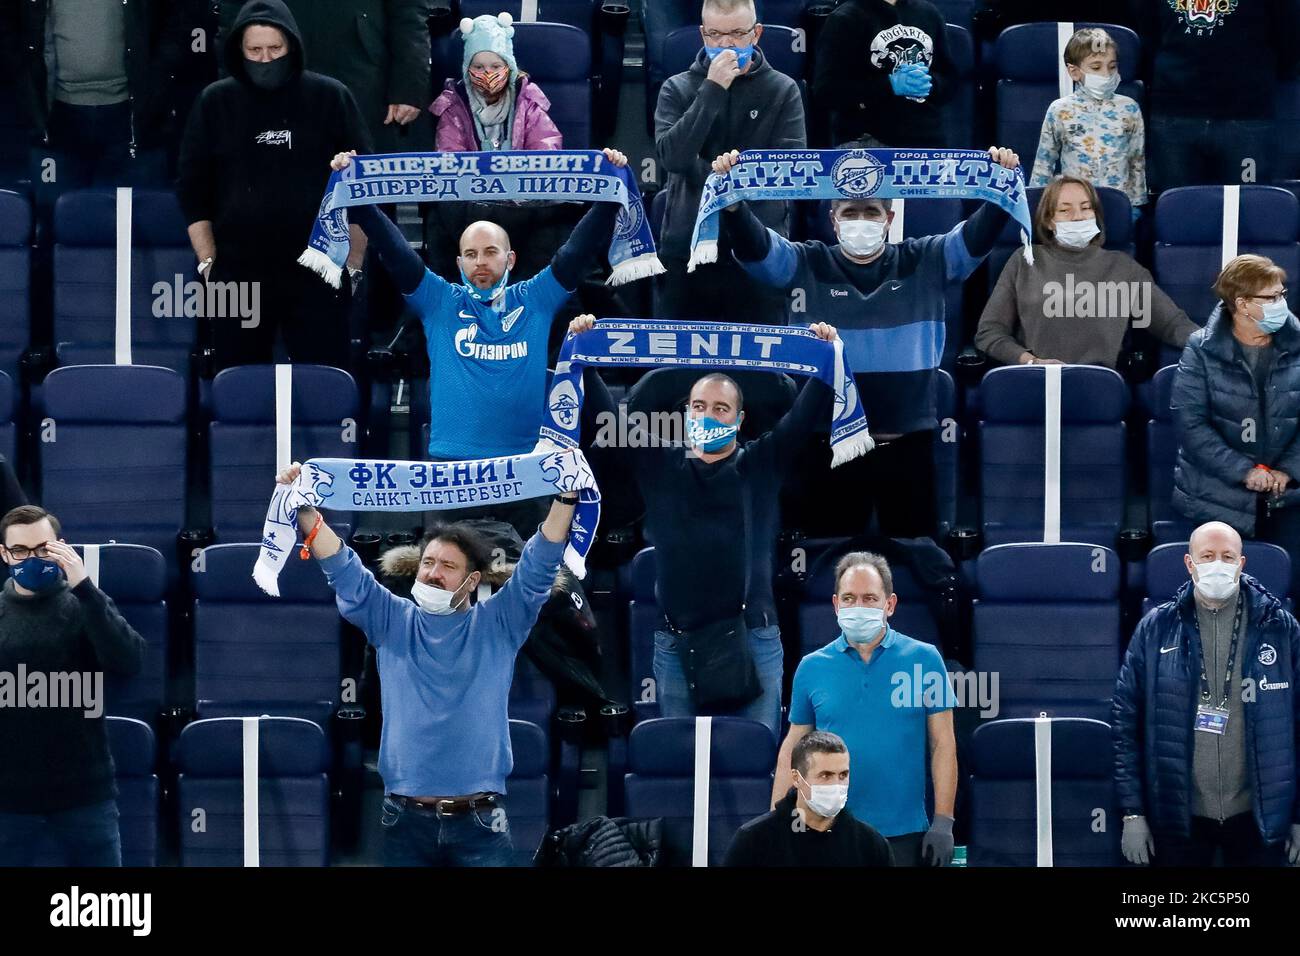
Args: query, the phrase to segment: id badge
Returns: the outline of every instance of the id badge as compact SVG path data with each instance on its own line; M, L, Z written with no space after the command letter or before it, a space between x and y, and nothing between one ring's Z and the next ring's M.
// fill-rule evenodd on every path
M1198 705L1194 730L1219 735L1225 735L1229 717L1229 713L1227 709L1214 706Z

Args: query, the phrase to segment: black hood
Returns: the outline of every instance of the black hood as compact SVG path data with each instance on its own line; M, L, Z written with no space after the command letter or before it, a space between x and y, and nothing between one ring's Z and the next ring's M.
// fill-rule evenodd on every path
M286 34L290 48L289 56L294 60L295 73L301 73L305 67L305 55L300 30L291 12L282 0L249 0L240 10L224 43L223 54L227 72L242 82L249 82L243 65L245 60L242 50L242 39L245 29L252 25L267 25L277 27Z

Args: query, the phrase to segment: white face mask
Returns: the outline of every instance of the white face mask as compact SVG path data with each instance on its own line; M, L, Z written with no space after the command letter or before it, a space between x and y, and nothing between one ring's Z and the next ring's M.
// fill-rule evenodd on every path
M1099 100L1111 99L1116 91L1120 83L1120 75L1118 71L1110 76L1104 76L1100 74L1085 73L1083 79L1083 90L1092 97Z
M1213 561L1204 563L1196 564L1195 589L1204 599L1217 602L1228 599L1238 588L1239 564L1221 561Z
M869 257L879 251L884 245L887 226L886 222L875 220L837 220L839 241L846 254L857 257Z
M842 810L846 804L849 786L845 784L836 784L816 785L808 784L811 794L805 799L810 810L824 818L833 818Z
M1086 219L1074 221L1069 220L1054 222L1056 241L1067 248L1081 249L1087 246L1100 232L1094 216Z
M450 591L416 580L412 586L411 595L421 609L433 614L442 615L450 614L459 609L452 605L459 588L454 591Z

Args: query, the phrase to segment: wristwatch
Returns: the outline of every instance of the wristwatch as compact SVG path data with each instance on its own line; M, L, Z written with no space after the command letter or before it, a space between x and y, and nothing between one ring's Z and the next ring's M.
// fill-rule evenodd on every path
M576 505L579 501L579 497L576 495L569 497L559 494L553 495L553 500L568 505Z

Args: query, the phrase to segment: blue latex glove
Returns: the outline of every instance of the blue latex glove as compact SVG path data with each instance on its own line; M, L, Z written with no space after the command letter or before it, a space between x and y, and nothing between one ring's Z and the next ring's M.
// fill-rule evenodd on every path
M889 78L894 94L900 96L923 98L928 96L932 88L933 82L926 67L916 64L908 63L901 66L890 74Z

